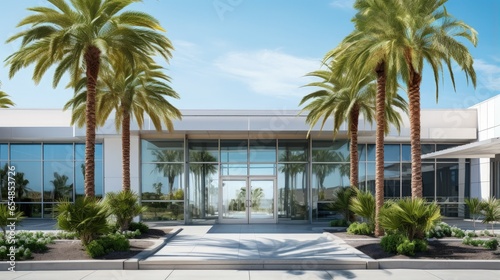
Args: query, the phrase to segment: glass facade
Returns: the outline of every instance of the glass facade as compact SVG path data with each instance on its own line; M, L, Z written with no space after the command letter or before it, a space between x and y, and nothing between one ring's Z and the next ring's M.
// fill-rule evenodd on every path
M141 202L149 208L148 212L142 217L146 220L168 220L195 223L209 220L250 222L250 212L266 213L268 217L277 217L277 222L297 221L302 222L329 220L337 214L330 208L336 189L350 185L349 175L350 167L349 141L344 140L331 141L278 139L266 140L237 139L183 140L142 140L141 145L142 158L141 167ZM465 192L459 189L460 165L468 173L466 163L460 163L457 159L441 160L426 160L422 161L423 196L430 201L435 200L442 205L444 215L451 216L458 215L459 204L468 193L469 184L465 181ZM384 191L386 199L411 196L411 149L409 144L386 144L384 148ZM375 144L359 144L359 188L375 193ZM275 183L274 187L266 187L266 209L267 213L255 205L259 197L254 191L259 180L269 185ZM452 146L441 144L422 144L423 154Z
M84 195L84 157L85 145L78 143L1 143L0 148L0 160L1 202L7 202L7 168L14 165L16 172L14 176L16 184L16 202L27 217L40 218L52 218L56 217L55 206L61 201L73 201L76 197ZM103 161L102 144L96 144L95 155L95 192L97 197L102 197L103 191Z

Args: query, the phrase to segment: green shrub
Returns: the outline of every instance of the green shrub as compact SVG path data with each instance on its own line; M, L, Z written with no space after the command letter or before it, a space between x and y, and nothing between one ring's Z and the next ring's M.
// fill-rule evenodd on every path
M334 220L330 221L330 227L345 227L349 226L349 224L346 220L342 219L340 220Z
M358 235L372 235L374 230L374 227L369 225L366 223L353 222L348 228L346 232Z
M119 227L120 231L123 231L129 229L129 226L133 219L135 217L146 211L146 207L138 205L138 196L134 193L130 191L120 191L122 192L115 193L111 192L106 194L105 200L109 208L112 215L116 218L116 222Z
M484 247L491 250L496 250L498 247L499 243L498 239L494 238L493 238L484 242L483 247Z
M363 219L369 226L374 228L375 216L375 199L372 193L367 191L361 191L357 189L355 191L355 196L351 200L349 209L359 216L363 218Z
M439 206L435 202L431 203L427 203L423 198L403 198L391 203L387 206L383 207L380 211L379 221L384 230L389 232L393 231L405 235L409 240L418 239L423 239L427 231L429 231L441 218Z
M492 228L493 233L494 235L494 225L495 221L499 221L500 219L500 200L492 197L487 200L488 201L483 201L481 204L481 213L483 216L483 223L490 223Z
M102 237L94 240L85 246L86 252L93 258L100 257L114 251L128 251L130 248L130 244L127 238L120 234L114 233L116 234L109 234Z
M84 247L88 255L92 258L100 257L101 256L105 255L105 251L103 245L99 241L98 239L92 241Z
M106 206L99 200L89 197L85 197L76 199L75 203L65 202L59 203L56 210L60 213L57 217L57 224L60 229L76 233L76 236L81 240L83 245L89 244L89 243L100 235L108 233L110 229L107 220L109 213Z
M428 250L428 245L427 241L419 239L414 239L413 241L415 245L415 252L423 252Z
M32 255L32 252L43 252L48 249L47 245L50 243L53 243L54 236L49 234L45 234L41 232L34 232L20 231L16 233L16 247L15 256L17 260L31 259ZM0 260L7 260L11 257L9 255L9 249L12 245L8 243L3 234L0 233Z
M138 230L143 234L148 232L149 228L149 226L142 222L131 222L129 225L128 229L131 231L135 231Z
M380 243L382 248L385 252L392 253L397 253L397 249L398 245L404 242L405 238L402 234L394 233L396 234L388 234L383 237L382 236L381 243Z
M397 253L400 254L404 255L411 256L415 255L415 243L411 241L408 239L404 239L404 241L397 246Z
M330 206L331 210L342 212L344 219L350 222L354 222L354 213L350 209L351 199L356 195L356 191L355 187L337 187L334 192L334 197L333 201Z
M426 232L426 237L429 238L434 238L453 237L462 238L466 236L467 235L475 235L473 231L465 231L455 226L450 226L444 222L440 222L440 223L431 228L430 230Z

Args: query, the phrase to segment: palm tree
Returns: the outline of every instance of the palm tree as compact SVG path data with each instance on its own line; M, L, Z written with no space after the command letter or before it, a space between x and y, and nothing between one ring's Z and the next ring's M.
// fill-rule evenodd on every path
M315 162L319 162L323 164L313 164L312 168L312 172L316 177L318 181L318 200L325 200L325 189L324 182L327 176L333 172L338 166L331 164L324 164L329 162L339 162L340 158L338 153L327 150L314 150L313 153L313 158Z
M384 39L391 36L391 30L385 26L395 21L398 16L399 4L398 0L385 1L377 0L357 0L353 6L359 11L353 19L356 29L344 39L341 44L326 55L325 59L335 59L337 66L335 72L343 71L345 76L355 76L359 80L370 74L375 74L377 85L376 96L374 102L377 127L376 132L376 172L375 176L376 194L375 235L380 236L384 233L378 221L379 214L384 202L384 137L388 130L387 122L393 122L399 130L400 116L395 110L386 111L387 108L391 108L393 103L400 103L400 107L406 107L402 98L397 95L397 76L399 65L394 58L394 43Z
M27 9L34 13L21 20L18 26L28 26L28 28L9 38L7 43L22 38L21 48L8 57L6 61L10 68L9 77L14 76L20 69L34 64L33 80L38 83L47 70L52 66L56 65L53 80L53 87L57 86L62 76L66 73L71 74L71 84L75 84L82 76L86 76L87 99L85 112L86 120L85 185L85 196L95 197L94 175L95 169L94 161L96 120L95 109L96 86L98 79L101 62L105 60L109 55L120 53L127 57L129 62L134 66L136 57L146 57L159 54L167 60L171 57L171 43L166 37L158 32L164 30L156 19L145 13L134 11L122 11L125 7L139 0L71 0L69 5L66 0L48 0L52 7L36 7Z
M181 112L168 101L166 97L179 98L178 94L168 85L170 78L162 72L163 68L155 64L148 58L132 67L123 55L117 55L112 58L111 64L107 64L108 68L101 72L97 85L96 108L97 117L96 122L98 126L104 125L110 114L115 110L115 124L118 131L121 126L122 136L122 189L130 192L130 122L132 117L136 118L138 126L142 129L144 122L144 113L149 115L157 131L161 131L163 122L169 131L173 130L172 119L181 119ZM67 102L64 109L72 108L72 123L77 123L81 128L85 121L83 112L85 111L87 91L85 87L86 82L84 77L75 88L77 92L74 98Z
M3 91L0 90L0 108L9 108L11 106L15 106L15 102L14 104L9 98L9 95ZM1 87L1 81L0 83L0 89Z
M322 118L321 130L329 117L333 116L334 125L333 128L334 136L337 134L343 122L347 119L350 144L350 181L352 186L358 187L358 147L357 135L358 131L359 115L363 114L368 122L373 122L373 97L375 94L375 86L371 81L373 80L368 77L359 81L352 81L349 76L341 75L335 75L332 69L335 65L328 65L329 70L320 70L309 73L308 76L313 76L322 79L320 82L314 82L306 85L320 87L321 89L307 95L301 100L300 105L310 101L302 110L309 111L306 122L310 124L311 128Z
M411 184L413 197L422 197L421 147L420 138L420 86L422 79L424 62L431 66L434 75L436 87L436 103L438 99L438 82L440 74L443 70L443 62L448 68L452 83L455 89L455 85L452 62L453 61L464 71L468 81L469 77L475 88L476 84L476 75L473 65L473 59L466 46L455 39L461 37L476 46L477 42L477 33L473 28L449 14L444 6L447 0L404 0L404 9L399 10L403 16L404 22L396 26L399 57L406 62L405 68L401 75L406 83L410 107L410 121L412 168L412 179Z

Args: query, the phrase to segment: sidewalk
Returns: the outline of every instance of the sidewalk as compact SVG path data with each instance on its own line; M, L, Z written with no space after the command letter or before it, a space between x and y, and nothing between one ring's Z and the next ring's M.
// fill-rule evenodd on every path
M208 271L200 270L111 270L63 271L7 272L4 271L0 272L0 279L5 280L51 280L55 279L74 280L176 280L196 279L231 280L235 279L240 280L273 280L277 279L324 280L362 279L373 280L397 279L414 280L468 280L472 279L491 280L495 280L500 279L500 271L474 270L395 270L315 270L311 271L293 270L270 270L266 271L250 270L212 270Z

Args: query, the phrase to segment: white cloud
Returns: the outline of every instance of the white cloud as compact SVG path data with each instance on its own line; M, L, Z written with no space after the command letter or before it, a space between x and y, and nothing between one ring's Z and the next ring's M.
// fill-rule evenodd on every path
M489 90L496 91L500 91L500 66L493 64L491 64L481 59L476 59L474 62L474 67L477 73L478 83L485 88Z
M334 0L330 3L330 7L331 6L335 8L342 9L353 9L354 1L355 0Z
M305 78L304 75L312 71L317 70L320 66L320 60L309 59L297 57L279 51L269 50L261 50L252 52L234 52L226 54L215 61L216 67L221 71L246 84L256 93L283 97L292 95L295 96L301 96L305 92L300 87L310 82L310 78Z

